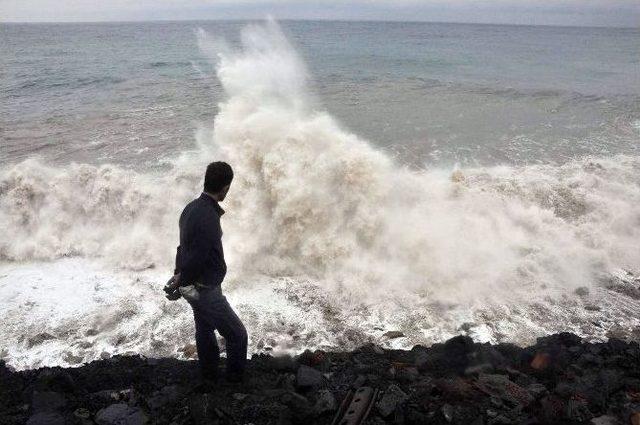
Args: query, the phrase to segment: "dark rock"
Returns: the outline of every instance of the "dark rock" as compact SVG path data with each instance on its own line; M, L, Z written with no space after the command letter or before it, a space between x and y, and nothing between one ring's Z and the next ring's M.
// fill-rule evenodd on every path
M221 410L217 407L218 403L216 403L214 398L209 394L205 393L203 394L194 394L189 400L189 408L191 419L196 425L206 425L219 424L224 415Z
M467 367L464 372L465 375L477 375L483 373L489 373L493 372L495 368L492 364L488 363L480 363L482 364L478 364Z
M315 388L320 386L323 382L324 378L321 372L317 371L317 370L305 365L301 365L298 369L296 376L296 386L303 388Z
M142 425L148 423L148 418L144 412L138 407L130 407L129 405L122 403L114 404L98 411L95 418L97 425Z
M33 392L32 401L32 408L33 412L37 413L42 412L52 412L63 408L66 404L66 399L64 395L59 393L50 391L40 392Z
M416 355L414 363L418 370L423 370L428 369L430 362L430 355L426 352L421 352Z
M367 377L364 375L361 374L357 376L356 380L352 383L353 388L359 388L365 385L367 381Z
M607 415L603 415L592 419L590 422L591 425L617 425L621 423L615 418L615 417Z
M463 336L429 347L416 346L411 350L385 350L371 343L351 352L308 351L297 358L275 358L266 354L254 355L248 363L247 382L238 385L222 382L208 386L195 385L198 374L198 362L161 358L152 360L119 355L107 360L98 360L77 368L47 368L17 372L0 360L0 424L19 424L64 423L83 425L113 423L135 423L228 425L237 424L322 424L328 422L349 389L366 385L387 390L381 393L367 423L381 425L387 421L396 425L441 424L489 425L493 424L580 423L628 425L630 418L640 410L640 345L613 338L606 343L587 343L570 333L540 338L536 346L522 348L509 344L478 344Z
M314 416L314 410L307 398L295 392L288 392L281 397L279 401L289 408L289 416L294 423L300 423L305 421Z
M564 416L565 410L565 405L564 401L556 396L550 395L541 399L540 404L541 407L540 412L540 418L551 423L557 422L561 418Z
M399 331L388 331L384 333L383 336L389 339L394 339L398 338L403 337L405 336L403 332Z
M395 370L394 373L395 377L398 381L403 382L409 383L414 382L418 379L420 375L416 367L403 367Z
M318 392L314 409L315 413L319 414L323 414L327 412L332 412L337 409L337 405L336 400L332 393L328 390L322 390Z
M588 295L589 295L590 291L588 287L586 287L582 286L584 287L579 287L575 289L574 293L579 296L584 297Z
M581 344L581 338L574 334L567 332L563 332L556 334L537 338L537 346L543 347L548 346L559 346L570 347Z
M401 390L398 386L392 384L388 386L380 400L376 405L377 408L382 417L389 417L392 413L408 399L408 395Z
M193 359L197 358L197 348L195 344L187 344L179 350L187 358Z
M579 422L585 422L593 418L593 415L588 408L588 405L586 400L578 398L573 398L568 401L567 406L567 411L566 415L568 419Z
M43 391L72 392L75 388L75 382L69 373L63 370L55 369L43 369L38 375L36 385L36 389Z
M89 419L91 415L90 411L88 409L84 408L78 408L73 412L74 417L81 419Z
M467 402L477 401L482 397L482 393L478 389L477 385L473 382L467 379L457 378L451 379L440 379L435 382L435 388L440 396L441 395L444 400L453 401L462 401Z
M48 333L44 332L28 338L27 343L27 347L30 348L34 347L34 346L42 344L43 342L56 339L56 337Z
M76 355L68 351L63 354L63 360L70 364L75 365L82 363L83 359L84 359L82 356Z
M444 343L444 349L447 353L454 354L465 354L469 352L473 349L474 344L472 339L468 336L459 335L450 339Z
M548 392L547 388L543 385L538 383L534 383L532 384L531 384L526 388L529 393L536 399L538 399L543 396L549 393Z
M453 407L449 404L445 404L440 408L443 418L448 422L452 422L454 413Z
M504 375L481 374L478 381L480 389L491 395L499 397L513 407L520 405L521 406L526 407L534 401L534 397L525 389L518 385L510 381L508 377Z
M32 416L27 420L26 425L65 425L65 420L63 416L58 413L52 412L40 412L42 413L37 413Z
M176 385L172 385L164 387L159 391L154 392L147 400L147 405L152 412L161 410L166 407L176 403L181 399L183 393L180 387Z
M295 361L291 356L287 355L272 357L269 366L275 370L281 372L294 372L298 366Z

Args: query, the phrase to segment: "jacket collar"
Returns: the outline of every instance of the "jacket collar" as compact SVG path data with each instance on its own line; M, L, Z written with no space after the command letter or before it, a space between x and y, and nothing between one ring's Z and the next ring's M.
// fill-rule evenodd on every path
M200 196L200 198L212 203L215 209L219 216L222 216L225 212L219 205L219 203L211 196L204 192L202 192Z

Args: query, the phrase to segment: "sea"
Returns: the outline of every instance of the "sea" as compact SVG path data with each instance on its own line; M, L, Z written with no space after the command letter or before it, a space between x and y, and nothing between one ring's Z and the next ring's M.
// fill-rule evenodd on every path
M225 160L236 174L224 206L223 240L229 271L222 288L248 329L250 353L294 354L305 349L344 350L371 343L395 349L434 344L461 333L481 342L528 344L547 334L569 330L593 342L613 337L640 341L640 29L399 22L256 21L17 24L0 23L0 265L0 357L17 370L57 365L72 366L117 354L183 358L194 338L192 314L185 300L169 302L161 289L171 276L178 237L178 217L185 204L201 193L204 169L210 161Z

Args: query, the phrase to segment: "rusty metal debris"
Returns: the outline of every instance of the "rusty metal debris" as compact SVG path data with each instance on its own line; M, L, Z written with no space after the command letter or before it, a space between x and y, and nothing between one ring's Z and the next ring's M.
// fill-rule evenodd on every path
M358 425L363 423L368 416L378 396L379 390L369 387L361 387L357 389L350 389L343 401L337 413L332 422L332 425Z

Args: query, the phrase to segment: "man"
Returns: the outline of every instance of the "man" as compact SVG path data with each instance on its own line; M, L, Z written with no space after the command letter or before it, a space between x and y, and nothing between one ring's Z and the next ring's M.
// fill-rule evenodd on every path
M227 270L223 252L220 218L224 211L218 204L225 199L233 177L232 168L226 162L212 162L206 169L203 192L199 198L189 203L184 209L179 219L180 237L180 244L177 249L174 275L165 287L168 299L175 300L183 296L190 303L194 314L196 333L196 345L203 378L207 380L218 380L219 349L214 331L216 330L225 338L227 354L226 380L234 382L242 381L247 356L247 333L244 326L227 301L221 290L221 285Z

